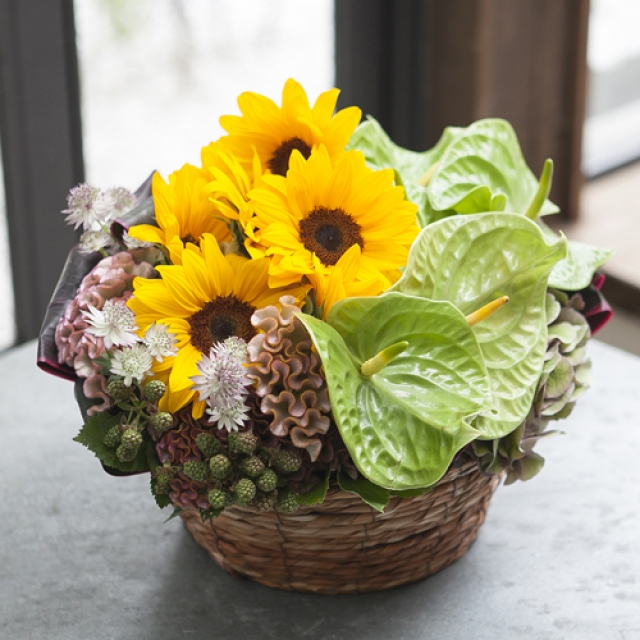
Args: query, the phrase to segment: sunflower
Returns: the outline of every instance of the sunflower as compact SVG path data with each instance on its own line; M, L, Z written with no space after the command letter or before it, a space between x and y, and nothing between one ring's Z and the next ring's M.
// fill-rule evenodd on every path
M210 200L210 195L206 188L208 179L204 173L196 167L187 164L169 176L168 184L157 172L153 175L152 188L157 226L144 224L132 227L129 231L130 236L139 240L160 244L167 247L172 264L180 264L183 250L188 243L198 244L202 235L206 233L214 235L218 242L229 242L232 238L227 224L223 219L224 214L216 204Z
M250 170L255 148L262 166L273 174L286 175L292 150L297 150L307 159L313 148L323 143L332 159L342 153L361 118L361 109L349 106L333 115L340 90L334 88L321 94L311 108L305 92L299 83L289 78L283 89L281 108L265 96L249 92L240 95L237 101L243 116L222 116L219 123L230 134L224 139L231 152Z
M269 285L279 287L301 282L304 276L314 286L317 304L325 306L325 313L336 300L357 295L379 295L399 278L398 270L406 264L409 249L419 230L416 219L417 206L405 199L403 187L393 185L394 175L392 170L373 171L366 166L363 154L357 151L344 152L334 164L324 146L320 146L306 161L297 151L292 154L290 168L286 178L275 175L264 176L262 186L249 193L254 208L255 241L248 246L251 256L270 256Z
M208 356L212 346L234 335L248 341L256 334L250 320L256 309L276 304L283 294L293 295L302 303L307 291L303 286L287 290L268 288L268 259L249 260L235 254L223 255L214 235L202 234L199 248L193 246L182 251L182 265L157 266L161 279L135 278L133 296L127 304L135 314L140 336L154 323L166 325L176 339L178 354L155 363L152 371L162 380L168 383L167 391L160 403L160 409L174 413L193 400L193 414L197 419L203 415L205 402L195 400L192 377L199 375L197 364L203 354Z
M209 181L206 187L211 199L220 212L231 220L237 221L241 230L246 234L252 235L252 229L249 223L253 212L248 196L249 191L256 186L262 174L262 167L258 155L254 152L251 170L247 170L229 150L225 137L203 148L201 152L202 170Z

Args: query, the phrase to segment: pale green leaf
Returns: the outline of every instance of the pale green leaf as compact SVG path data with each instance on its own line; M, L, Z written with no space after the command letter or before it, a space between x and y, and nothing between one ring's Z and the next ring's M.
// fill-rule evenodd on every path
M452 302L465 316L504 294L510 297L509 303L473 328L483 353L490 378L493 395L493 410L478 417L474 425L486 439L499 438L514 430L529 412L542 367L547 342L546 293L548 276L555 263L566 255L566 242L562 238L548 245L538 226L523 216L501 213L485 213L472 216L455 216L433 224L423 230L412 247L404 274L393 290L416 296Z
M521 214L525 214L536 195L539 183L525 162L514 130L507 121L500 119L485 119L476 122L458 133L443 152L428 187L430 203L435 211L453 210L464 214L503 210ZM539 215L556 213L559 209L546 199Z
M549 278L549 286L567 291L577 291L589 286L595 272L613 255L613 250L605 248L596 247L585 243L568 240L568 252L566 258L558 262L554 267ZM538 220L537 223L541 228L547 243L555 242L560 236L543 221Z
M478 435L467 422L490 405L490 390L483 358L475 336L462 314L451 304L394 293L375 298L355 298L342 301L333 306L325 323L305 315L299 316L309 331L323 362L334 417L354 462L362 474L375 484L389 489L409 489L427 486L437 481L446 470L457 451ZM361 375L360 365L384 349L401 341L408 341L408 347L380 371L370 376Z
M434 221L455 213L451 211L435 211L429 202L427 188L422 182L430 170L435 170L435 164L451 142L462 129L455 127L446 128L437 144L432 149L422 152L417 152L405 149L393 143L381 126L374 118L368 116L366 121L357 128L348 145L348 149L356 149L363 152L369 166L374 169L392 168L396 176L396 183L404 187L408 199L418 205L418 221L422 227Z

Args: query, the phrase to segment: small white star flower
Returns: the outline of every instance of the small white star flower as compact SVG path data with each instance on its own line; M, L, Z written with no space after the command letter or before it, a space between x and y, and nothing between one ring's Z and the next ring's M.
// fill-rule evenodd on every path
M135 206L137 199L135 195L127 189L123 187L115 187L100 192L96 207L100 213L100 217L102 221L109 223L129 211Z
M114 351L111 362L111 372L116 375L122 376L125 385L130 387L134 379L139 384L149 372L152 365L152 357L147 347L144 344L139 343L129 346Z
M89 304L89 311L82 310L82 314L86 322L90 325L86 331L103 339L105 347L108 351L113 346L130 346L138 342L139 338L135 332L138 328L135 322L135 316L124 301L113 302L107 299L101 311Z
M128 249L144 248L148 248L154 246L153 243L143 241L133 238L129 235L128 231L125 230L122 236L122 240L125 245Z
M66 223L74 225L74 230L81 226L86 230L90 229L93 223L98 222L101 218L101 208L99 204L100 190L85 183L82 183L71 189L67 197L68 209L61 211L66 217Z
M168 327L163 324L154 323L147 330L143 339L144 344L148 347L150 353L158 362L162 362L163 358L176 355L178 351L176 344L176 339L175 334L169 332Z
M83 253L90 253L99 251L113 244L113 239L111 235L101 230L90 230L82 234L80 238L80 251Z
M248 418L245 414L250 410L243 402L239 402L233 406L225 408L221 407L209 407L206 412L211 416L210 422L217 422L218 429L225 429L229 432L238 430Z
M210 407L226 408L235 406L239 402L243 401L248 392L247 387L252 383L245 374L245 369L240 359L226 354L217 357L212 348L209 357L203 355L197 366L201 375L192 377L194 384L193 388L199 393L201 400L206 400Z
M248 356L247 342L239 337L233 336L226 339L222 342L218 342L211 348L211 352L217 357L228 356L245 361Z

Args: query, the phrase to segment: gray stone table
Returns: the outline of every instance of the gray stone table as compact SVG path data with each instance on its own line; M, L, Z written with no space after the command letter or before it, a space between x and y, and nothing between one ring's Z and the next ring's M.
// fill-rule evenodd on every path
M35 348L32 343L0 356L0 635L3 640L213 639L344 640L490 639L640 640L640 359L596 342L591 347L596 382L564 425L567 434L540 444L548 465L534 481L499 488L477 542L462 560L427 580L391 591L365 595L331 597L281 592L223 574L175 520L162 524L168 514L157 509L148 492L148 477L113 478L103 473L97 459L72 440L81 425L70 383L40 373L34 366Z

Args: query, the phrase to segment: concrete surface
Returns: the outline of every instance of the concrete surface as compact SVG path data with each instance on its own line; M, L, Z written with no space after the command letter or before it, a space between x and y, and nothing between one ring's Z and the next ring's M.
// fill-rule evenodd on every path
M149 495L147 477L113 478L103 473L96 458L71 440L81 425L70 384L35 370L35 345L29 344L0 357L0 440L3 454L0 475L0 637L13 640L175 640L179 639L378 640L459 639L632 640L640 638L640 392L640 359L603 344L593 343L590 350L594 361L595 383L563 427L567 434L541 444L548 463L539 478L499 489L477 542L461 561L427 580L391 591L368 595L327 597L281 592L226 576L191 539L178 520L163 524L167 514L157 509Z

